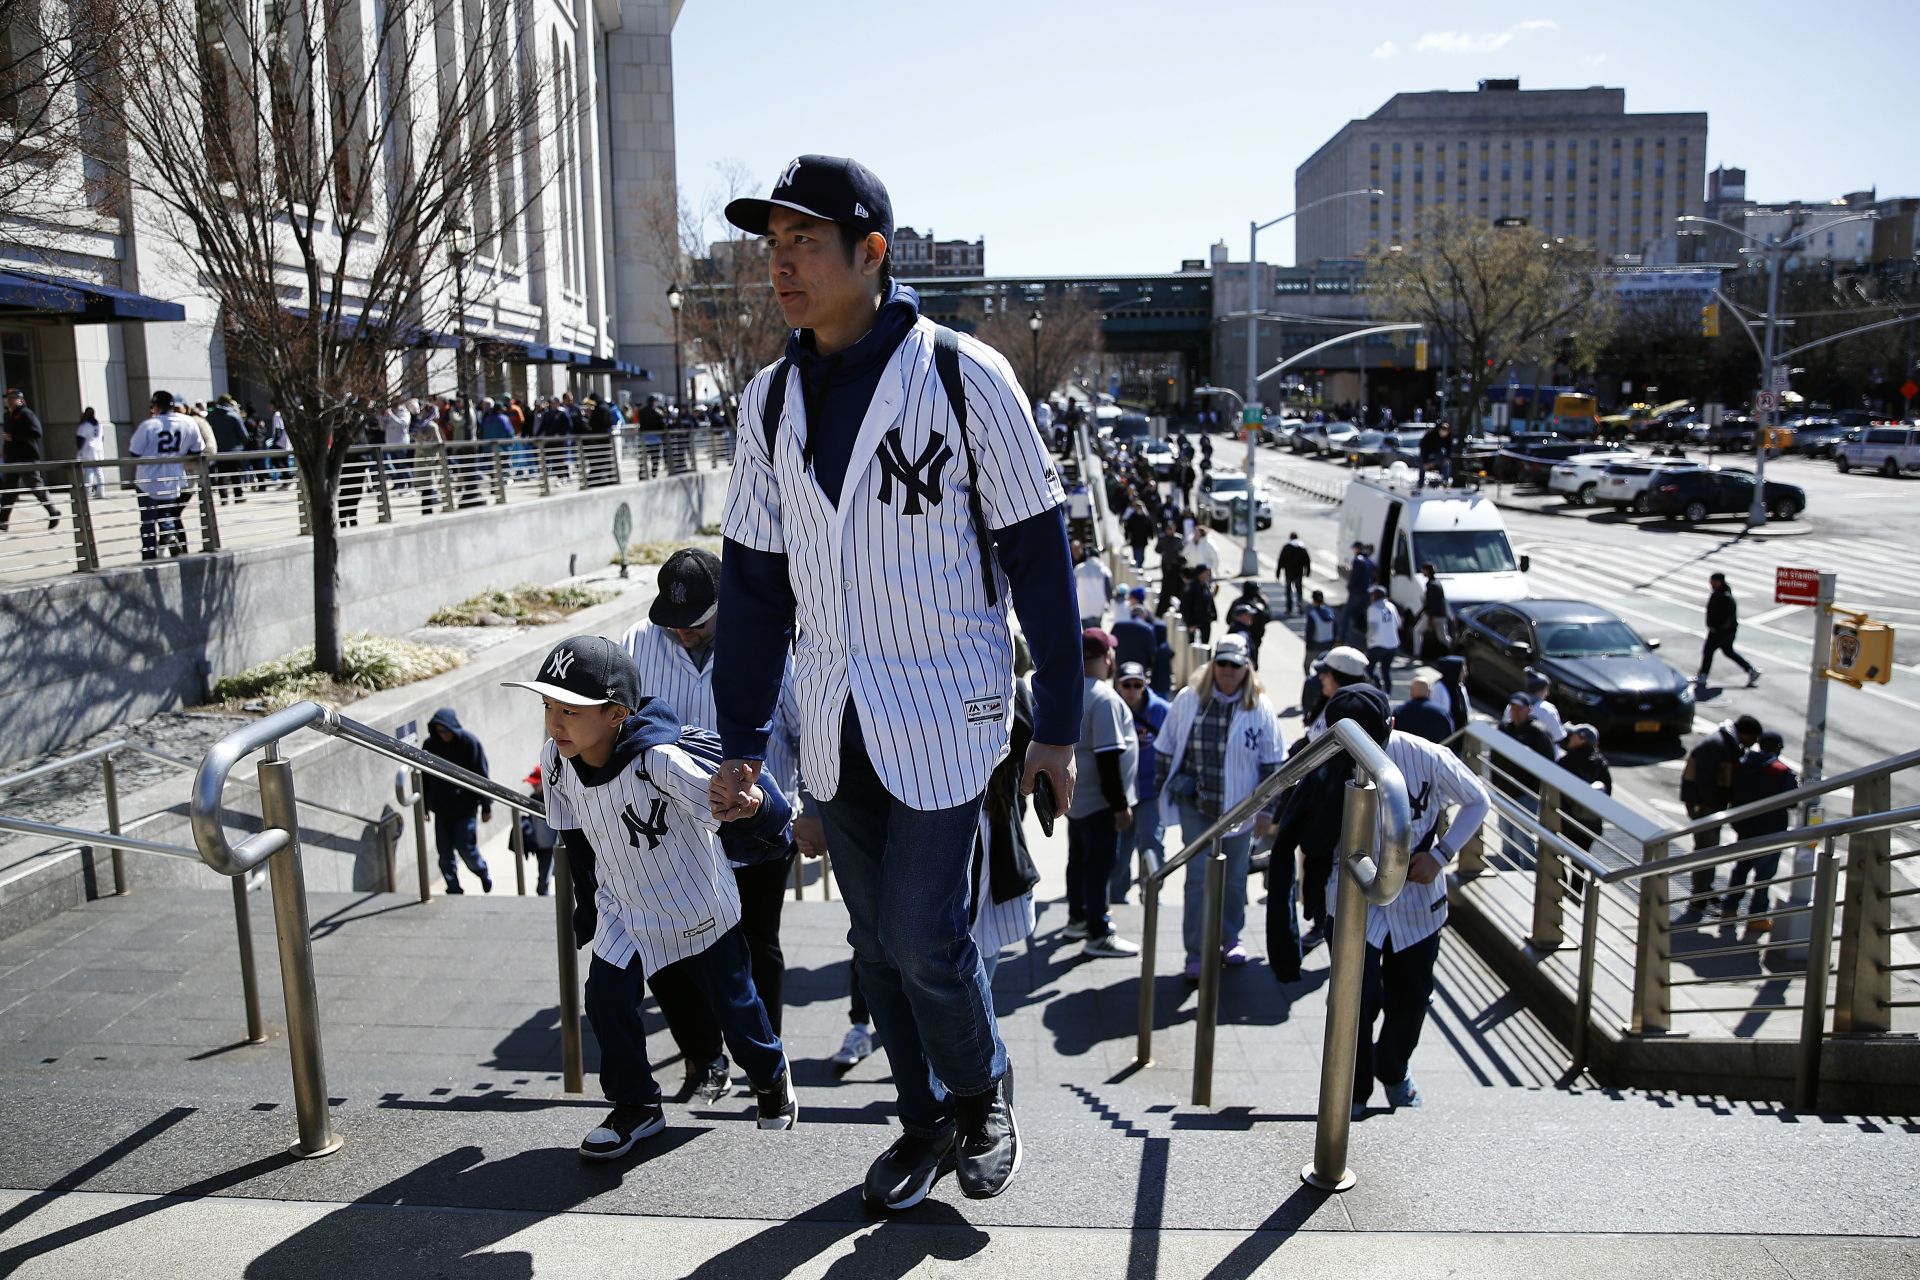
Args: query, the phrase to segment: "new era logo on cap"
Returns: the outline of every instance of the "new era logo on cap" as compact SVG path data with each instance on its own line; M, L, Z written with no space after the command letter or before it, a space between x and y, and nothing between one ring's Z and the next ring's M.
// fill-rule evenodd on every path
M526 688L551 701L579 707L615 704L633 709L640 700L637 671L628 652L619 644L600 636L578 636L562 641L545 657L535 680L502 682L504 686Z

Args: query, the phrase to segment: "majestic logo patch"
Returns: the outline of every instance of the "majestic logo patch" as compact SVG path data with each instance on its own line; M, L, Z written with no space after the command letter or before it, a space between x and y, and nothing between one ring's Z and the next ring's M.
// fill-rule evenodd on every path
M565 680L576 656L571 650L555 650L551 656L547 668L547 674L557 679Z
M885 436L878 451L882 472L877 498L882 505L892 505L895 480L899 481L904 491L901 514L911 516L924 514L923 499L937 506L941 503L940 480L945 467L954 456L942 433L931 431L928 443L916 460L908 461L901 438L900 429L896 427Z
M801 162L799 158L795 158L788 165L776 186L781 187L789 187L795 182L801 167Z
M1001 696L968 699L964 704L965 714L967 724L998 723L1005 717L1005 702Z
M630 802L621 810L620 817L626 831L631 847L638 848L642 835L647 839L649 851L657 849L660 843L660 837L667 833L666 802L656 797L651 803L648 819L644 823L639 817L634 805Z
M683 938L691 939L714 929L717 924L716 918L710 917L698 924L682 931Z

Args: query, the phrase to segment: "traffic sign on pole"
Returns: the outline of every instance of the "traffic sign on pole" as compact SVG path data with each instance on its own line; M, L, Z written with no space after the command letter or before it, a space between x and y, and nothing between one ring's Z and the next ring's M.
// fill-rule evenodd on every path
M1820 575L1818 570L1787 567L1776 567L1775 604L1812 606L1818 602Z
M1783 394L1791 390L1789 370L1786 365L1775 365L1772 371L1771 390L1778 394Z
M1759 414L1769 414L1774 410L1776 403L1776 394L1768 389L1756 392L1754 400L1754 411Z

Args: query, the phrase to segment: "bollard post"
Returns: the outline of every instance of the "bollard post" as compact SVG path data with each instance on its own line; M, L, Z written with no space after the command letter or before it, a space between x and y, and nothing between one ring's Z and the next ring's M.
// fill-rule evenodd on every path
M1149 877L1143 881L1143 916L1141 946L1141 968L1137 1012L1138 1019L1135 1064L1143 1068L1152 1064L1153 1023L1155 1014L1155 974L1160 890L1163 882L1158 878Z
M318 1158L336 1152L342 1143L331 1127L303 871L300 856L299 830L291 763L279 758L276 744L272 744L259 766L258 773L264 828L285 831L288 844L268 860L299 1135L290 1153L305 1158Z
M563 840L556 846L553 864L553 897L555 905L560 1017L564 1086L568 1093L584 1093L584 1075L581 1033L581 992L578 968L578 952L572 930L573 895L568 853Z
M504 505L507 501L506 449L497 441L492 448L492 482L495 501L495 505Z
M383 881L384 891L390 893L397 892L397 825L400 821L400 814L389 804L385 804L376 827L376 841L383 871Z
M1356 1177L1347 1165L1358 1036L1371 1030L1360 1026L1369 903L1347 860L1353 856L1372 856L1379 795L1373 785L1349 781L1345 795L1333 936L1330 943L1330 975L1313 1161L1302 1170L1302 1181L1326 1191L1344 1191L1356 1184Z
M525 896L527 892L525 872L525 859L526 855L523 833L518 814L508 809L507 818L510 824L510 848L515 870L517 896Z
M109 832L115 835L122 834L116 771L111 755L102 758L104 798ZM126 896L129 892L125 868L123 850L117 847L111 850L111 864L116 896Z
M263 1044L266 1038L263 1025L257 981L257 970L250 925L250 909L246 874L229 877L233 896L248 1043Z
M1205 911L1200 961L1200 980L1197 999L1192 1104L1198 1106L1210 1106L1220 982L1226 862L1221 837L1215 837L1205 867Z
M1856 833L1848 838L1847 874L1835 989L1834 1031L1845 1034L1886 1034L1892 1029L1893 936L1891 830ZM1883 773L1855 784L1853 810L1856 816L1884 812L1893 807L1891 775Z

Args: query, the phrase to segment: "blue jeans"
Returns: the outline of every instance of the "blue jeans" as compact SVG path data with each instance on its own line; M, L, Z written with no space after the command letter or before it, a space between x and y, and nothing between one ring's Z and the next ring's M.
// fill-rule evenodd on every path
M737 924L702 952L664 967L657 976L681 972L705 997L724 1034L729 1049L756 1089L767 1089L785 1071L783 1046L752 983L748 947ZM592 958L585 988L585 1008L601 1050L600 1078L605 1098L618 1104L658 1104L662 1095L650 1068L640 1007L645 973L637 955L622 969L596 955Z
M891 796L874 771L852 703L845 708L838 794L820 803L821 815L850 922L849 936L861 989L891 1064L903 1129L920 1137L933 1137L952 1120L952 1095L973 1096L987 1092L1007 1071L1007 1056L997 1028L986 969L969 932L972 856L982 798L941 810L917 810Z
M1119 848L1119 834L1116 830L1114 810L1102 809L1084 817L1067 819L1068 855L1066 868L1067 898L1070 918L1085 922L1089 940L1108 937L1112 931L1108 913L1109 889Z
M477 846L477 811L438 813L432 814L439 865L446 882L446 892L450 894L464 893L457 875L457 861L464 861L470 871L481 879L483 885L491 883L489 869Z
M1370 670L1378 674L1378 686L1383 693L1392 694L1392 665L1399 653L1398 646L1368 647L1366 652Z
M1147 792L1134 809L1134 822L1126 831L1119 833L1118 855L1109 887L1109 901L1124 902L1138 876L1164 860L1163 827L1160 817L1158 796L1148 783ZM1140 855L1136 866L1135 853ZM1151 766L1143 762L1143 769Z
M1226 881L1223 908L1222 945L1229 946L1240 940L1245 921L1246 895L1252 837L1250 829L1247 834L1223 837L1221 844L1226 860ZM1186 866L1183 936L1187 958L1199 958L1204 935L1206 854L1193 858ZM1183 845L1211 825L1214 819L1206 817L1185 798L1178 802Z

